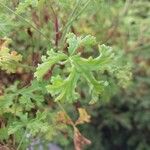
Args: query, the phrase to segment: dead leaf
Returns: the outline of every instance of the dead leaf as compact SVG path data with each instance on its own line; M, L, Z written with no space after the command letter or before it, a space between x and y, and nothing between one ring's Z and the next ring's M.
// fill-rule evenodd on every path
M12 56L16 56L17 54L17 52L16 51L12 51L11 54Z
M75 150L82 150L85 145L87 145L91 144L91 141L84 137L74 125L74 142Z
M78 108L79 113L79 117L75 124L75 125L82 124L86 122L88 122L86 123L90 122L90 117L91 119L90 115L88 115L87 111L83 108Z
M0 146L0 150L12 150L7 147L8 146L1 145Z
M1 50L5 47L7 46L7 40L5 39L0 39L0 50Z
M70 118L65 112L61 111L59 112L58 112L56 120L61 123L68 124L69 125L73 125L74 124L72 120Z

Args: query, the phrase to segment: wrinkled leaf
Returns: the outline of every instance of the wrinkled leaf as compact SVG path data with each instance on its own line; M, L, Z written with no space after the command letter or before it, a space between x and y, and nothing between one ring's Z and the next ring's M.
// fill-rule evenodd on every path
M74 140L75 150L83 150L83 148L86 144L87 145L91 144L91 141L84 137L75 126L74 128Z
M77 85L78 77L79 79L78 73L77 73L75 68L72 68L70 75L64 80L59 76L55 77L53 77L51 81L53 83L47 86L47 88L48 92L52 94L52 95L56 97L55 101L60 101L58 100L65 101L71 103L75 101L79 96L79 95L76 91L75 93L75 89Z
M51 69L52 66L60 61L64 60L68 57L66 55L62 53L58 53L54 52L54 51L52 48L51 50L47 52L48 57L44 56L42 56L42 63L38 65L38 66L34 75L37 79L37 80L41 80L43 76L47 73L49 69Z
M76 37L76 35L72 33L69 33L67 36L67 42L69 45L68 50L69 54L73 54L77 49L78 48L81 46L91 46L96 44L96 38L94 36L88 35L84 37Z
M84 122L89 123L90 121L90 115L88 115L87 111L83 108L78 108L79 113L79 117L75 124L77 124L75 125L86 123Z
M61 111L59 112L58 113L56 119L58 123L63 123L69 125L73 125L73 123L69 116L65 113L66 112Z

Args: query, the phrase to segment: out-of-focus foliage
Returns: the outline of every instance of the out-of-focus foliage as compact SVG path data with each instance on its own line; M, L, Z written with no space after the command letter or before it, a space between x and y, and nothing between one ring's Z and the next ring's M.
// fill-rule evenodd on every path
M6 70L8 73L12 73L16 72L17 66L18 63L22 60L22 56L17 54L17 52L16 51L12 51L11 54L9 48L7 47L10 40L11 39L1 39L0 42L0 67L2 70Z

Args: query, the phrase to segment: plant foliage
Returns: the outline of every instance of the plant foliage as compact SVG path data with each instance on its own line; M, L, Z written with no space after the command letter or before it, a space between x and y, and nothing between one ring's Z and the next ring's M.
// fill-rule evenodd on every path
M61 146L64 150L73 149L77 150L88 149L101 150L118 149L133 149L142 150L149 149L148 135L149 127L149 91L149 43L149 12L148 0L127 1L119 0L114 1L112 0L67 0L11 0L0 0L0 102L0 147L10 149L15 149L19 150L32 149L39 147L45 149L51 149L51 144L54 143ZM133 78L133 83L129 82Z

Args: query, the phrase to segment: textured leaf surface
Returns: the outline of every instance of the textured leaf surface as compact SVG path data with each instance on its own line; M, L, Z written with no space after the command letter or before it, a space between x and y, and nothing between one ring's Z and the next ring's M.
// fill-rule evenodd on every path
M67 36L67 42L69 45L68 50L69 54L73 54L77 49L78 48L81 46L91 46L96 44L96 38L90 35L88 35L84 37L76 37L76 35L72 33L69 33Z
M2 96L0 96L0 113L9 112L13 113L20 114L20 105L23 107L21 108L28 111L37 106L39 107L41 106L43 101L44 101L44 95L42 94L46 93L43 91L46 91L45 84L36 82L38 81L33 81L31 85L31 86L20 89L17 89L17 85L13 86L16 90L12 89L12 87L6 90L5 94ZM19 111L14 112L16 106L14 106L17 99L19 101L18 110Z
M27 114L24 114L20 116L20 121L17 121L12 124L9 128L8 133L11 134L15 133L16 132L22 128L26 128L27 131L33 135L35 135L39 132L46 132L46 131L48 128L48 123L43 121L45 120L47 116L46 112L41 112L43 113L37 112L36 117L32 119L29 118Z
M87 83L89 87L89 95L91 95L91 99L90 103L92 104L98 101L99 97L99 95L103 95L104 91L109 84L108 80L103 81L100 77L96 78L95 73L107 71L113 76L118 79L118 82L122 83L122 82L125 78L125 82L129 81L130 77L125 77L129 71L129 69L126 73L123 71L122 67L123 69L124 64L120 64L120 66L117 66L118 61L119 57L115 55L114 51L109 46L101 45L98 46L99 50L99 54L97 57L93 58L94 57L85 58L81 57L81 55L75 53L77 49L81 46L91 46L95 44L96 42L95 38L93 36L77 37L72 33L69 33L67 37L68 37L67 41L69 45L68 49L69 55L67 58L66 55L61 57L64 59L64 56L66 60L65 65L68 64L72 67L71 68L68 77L64 78L61 78L60 75L56 76L52 76L51 80L51 84L47 86L47 89L50 94L54 97L55 101L60 101L67 102L71 103L76 101L79 97L79 94L75 91L78 91L78 87L77 84L79 79L84 78ZM59 56L57 61L56 57L61 54L58 53L54 55L56 56L51 56L49 60L50 66L54 64L58 62L58 59L61 63L62 61ZM38 67L37 72L41 72L38 70L46 70L47 66L43 63ZM125 73L124 76L122 79L121 74ZM48 61L45 58L46 62Z
M57 53L53 51L55 50L51 50L47 52L48 57L44 56L42 56L42 61L43 63L38 65L38 66L34 75L37 79L37 80L41 80L44 75L46 74L49 69L51 69L52 66L62 60L64 60L68 57L66 55L62 53Z
M52 79L52 84L47 86L48 93L49 91L53 96L57 96L56 97L55 101L61 100L71 103L75 101L79 96L77 92L75 92L75 89L77 85L77 80L78 82L79 77L78 73L77 73L75 68L73 67L70 74L65 80L61 79L61 77L60 76L54 77Z

